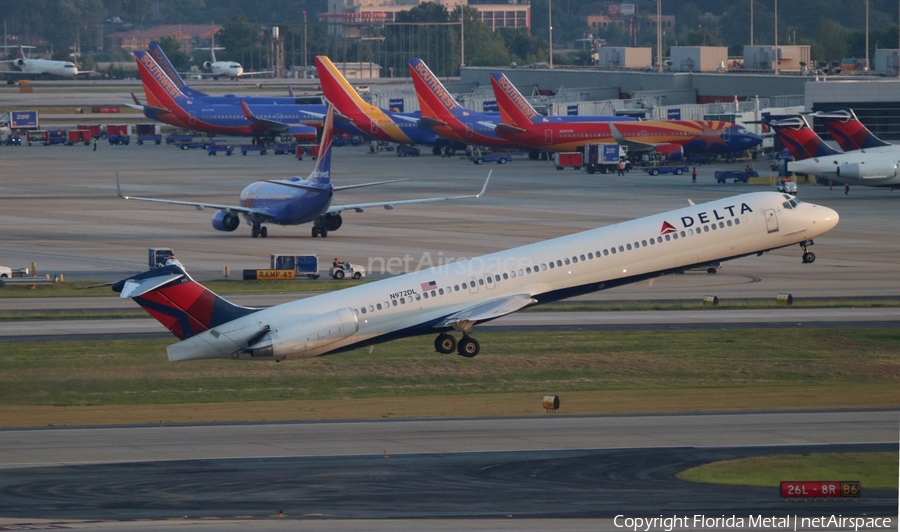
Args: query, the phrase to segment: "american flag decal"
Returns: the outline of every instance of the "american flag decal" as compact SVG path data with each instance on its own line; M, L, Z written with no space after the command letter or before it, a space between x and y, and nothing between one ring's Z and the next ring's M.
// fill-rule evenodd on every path
M421 283L421 288L424 292L425 291L436 289L437 285L438 284L434 281L430 281L426 283Z

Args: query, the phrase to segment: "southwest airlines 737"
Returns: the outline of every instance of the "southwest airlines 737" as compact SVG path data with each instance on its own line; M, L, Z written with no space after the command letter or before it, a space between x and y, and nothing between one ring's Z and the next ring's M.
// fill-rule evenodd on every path
M630 153L653 151L666 156L685 152L730 153L742 151L760 144L763 139L742 126L722 121L679 120L612 122L606 117L597 117L592 121L554 121L537 113L503 73L491 73L490 79L503 120L497 129L499 136L532 148L557 152L571 152L583 147L587 143L619 144L627 147Z
M279 361L345 351L404 337L437 334L433 345L438 352L473 357L480 352L479 342L470 336L475 326L532 305L576 296L681 271L696 265L742 257L799 244L803 248L838 224L838 214L830 208L802 202L777 192L757 192L727 198L449 264L262 309L242 307L230 303L193 281L183 269L173 264L117 282L112 288L123 298L130 297L182 341L166 348L170 361L214 358ZM451 331L463 333L458 341Z
M321 125L324 115L325 106L273 105L255 105L251 108L245 101L220 103L201 98L197 99L186 96L147 52L137 50L134 54L148 103L141 109L148 118L156 119L177 127L214 134L249 136L260 138L272 138L282 135L289 135L300 141L315 140L317 133L315 125Z
M480 193L474 195L362 203L336 206L331 204L335 191L384 184L403 180L385 181L335 187L330 183L334 108L329 104L316 167L306 180L296 177L286 180L265 180L252 183L241 192L239 205L231 205L136 197L123 195L117 177L117 193L123 199L191 206L201 210L207 207L218 210L212 218L212 226L218 231L235 231L240 224L240 214L251 227L251 236L266 238L268 233L264 223L272 223L282 225L296 225L313 222L312 237L327 237L329 231L334 231L342 226L342 211L362 212L368 208L382 207L391 211L394 206L460 199L479 198L485 193L490 176L486 180Z
M326 56L315 56L315 61L324 96L334 105L340 115L348 119L368 136L376 140L404 144L423 144L433 146L433 154L440 154L440 147L446 147L451 150L465 147L465 145L439 136L433 130L420 127L421 112L401 113L379 108L363 100L338 69Z

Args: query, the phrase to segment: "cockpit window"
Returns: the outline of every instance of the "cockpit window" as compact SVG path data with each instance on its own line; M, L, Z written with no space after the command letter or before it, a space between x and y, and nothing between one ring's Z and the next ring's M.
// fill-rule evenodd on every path
M784 208L789 210L793 209L793 207L789 201L785 201L783 204L783 206Z
M743 134L749 133L750 132L746 129L742 127L738 127L737 130L738 133Z

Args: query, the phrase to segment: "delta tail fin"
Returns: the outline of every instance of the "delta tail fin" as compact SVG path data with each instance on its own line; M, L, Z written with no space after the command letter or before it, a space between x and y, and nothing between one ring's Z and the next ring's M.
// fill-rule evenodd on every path
M774 130L779 138L796 160L800 160L823 156L836 155L842 153L827 145L823 139L812 130L804 116L798 115L771 116L765 115L764 122Z
M502 121L505 124L514 125L521 128L535 124L542 116L529 104L525 98L503 73L490 73L492 87L496 98Z
M837 109L832 111L815 113L810 116L822 119L828 132L841 147L845 151L891 146L891 144L883 141L876 136L861 123L852 109Z
M184 340L259 310L232 304L196 282L179 265L168 265L119 281L112 286L113 291L118 292L122 298L131 298L178 338Z

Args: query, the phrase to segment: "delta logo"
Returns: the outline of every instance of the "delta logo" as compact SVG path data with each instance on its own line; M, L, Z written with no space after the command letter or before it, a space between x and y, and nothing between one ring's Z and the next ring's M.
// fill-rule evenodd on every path
M660 235L664 235L677 232L677 230L673 225L666 221L664 221L661 230Z

